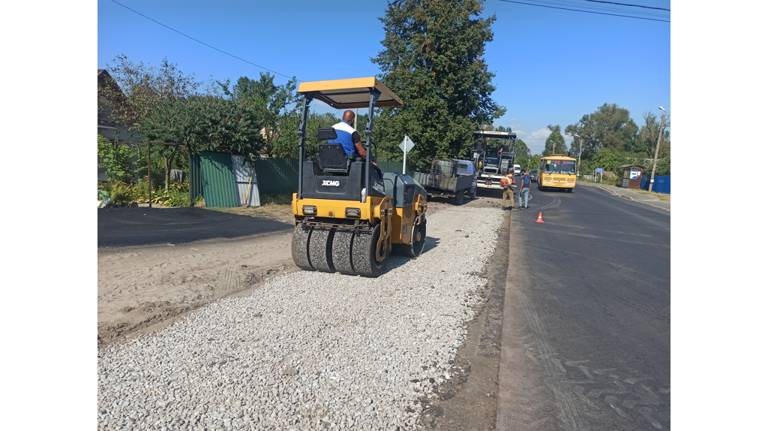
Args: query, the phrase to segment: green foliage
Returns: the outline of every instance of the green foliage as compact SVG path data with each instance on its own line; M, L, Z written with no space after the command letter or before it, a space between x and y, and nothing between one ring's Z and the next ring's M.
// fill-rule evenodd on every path
M157 194L153 194L153 203L159 204L164 206L173 207L185 207L189 206L189 191L187 186L175 184L167 190L160 190Z
M645 153L650 158L654 157L660 127L660 123L654 115L650 113L646 113L644 116L644 123L639 131L637 140L639 149ZM668 139L669 135L666 129L660 146L659 147L659 158L661 159L669 157L670 153L669 141Z
M548 128L550 130L550 134L546 140L545 144L544 155L551 155L555 154L562 155L567 154L568 150L566 144L559 125L549 125Z
M149 198L149 183L143 180L138 182L131 187L132 199L137 202L142 203L147 203Z
M590 158L600 150L604 148L635 153L641 150L637 142L638 127L630 117L629 111L614 104L602 104L594 113L583 116L578 123L566 127L566 133L578 135L582 140L582 158Z
M111 205L116 206L126 206L133 202L134 202L132 189L130 185L123 183L114 183L111 188L110 196L111 200Z
M127 182L132 179L135 166L135 161L132 153L130 147L111 143L99 134L97 139L98 145L98 163L105 169L108 180L116 182L121 181Z
M529 169L527 170L535 169L539 169L540 161L542 156L539 154L534 154L528 159L527 164L523 167Z
M488 69L483 57L485 46L493 37L491 26L496 17L481 18L482 4L479 0L457 0L435 1L404 0L390 2L382 20L385 30L384 49L372 60L381 68L384 83L398 94L405 103L405 107L394 109L381 109L377 121L374 138L380 157L394 160L402 157L398 146L404 135L410 136L416 145L408 157L420 167L424 167L434 158L454 157L469 158L473 145L473 131L503 114L504 110L490 98L495 87L490 83L493 75Z
M105 88L105 92L122 92L124 96L116 94L105 94L108 100L123 100L124 102L111 107L112 113L121 124L143 133L139 124L160 105L173 100L182 99L196 93L199 84L192 75L184 74L177 66L166 59L162 60L159 69L140 62L133 62L124 55L119 55L113 60L113 64L108 67L108 71L118 84L120 88Z
M294 159L298 159L298 133L300 122L300 112L296 112L283 116L280 121L280 133L272 148L271 155L276 158ZM321 114L317 113L309 113L307 121L305 140L305 146L306 156L311 156L317 153L319 142L317 138L318 129L331 126L341 120L332 114L328 113ZM358 119L358 127L360 127L360 119Z
M263 132L259 134L257 138L261 144L263 154L272 154L275 143L284 132L291 136L295 137L295 130L284 130L280 127L282 118L289 115L298 113L297 104L300 99L296 91L296 80L292 79L283 85L274 84L274 76L262 72L258 81L245 77L239 78L236 84L230 88L229 80L220 84L223 92L231 98L237 107L246 112L249 117L253 118Z

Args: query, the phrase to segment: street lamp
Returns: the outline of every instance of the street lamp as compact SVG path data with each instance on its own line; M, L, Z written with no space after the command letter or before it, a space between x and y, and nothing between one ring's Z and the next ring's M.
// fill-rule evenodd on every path
M660 144L665 126L665 118L666 110L661 105L657 108L662 111L660 128L654 155L652 170L649 185L648 191L651 192L653 188L654 181Z

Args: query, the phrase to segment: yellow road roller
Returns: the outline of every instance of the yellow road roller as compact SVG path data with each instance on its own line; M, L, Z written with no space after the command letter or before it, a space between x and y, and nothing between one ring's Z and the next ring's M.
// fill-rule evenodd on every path
M299 137L298 191L292 196L292 210L296 221L292 242L292 256L296 265L305 270L329 272L375 277L381 274L384 262L393 250L412 257L420 256L426 240L426 220L427 200L426 191L409 176L381 171L372 160L374 107L402 107L400 98L374 77L300 83L299 92L303 97ZM337 141L337 130L333 128L321 128L318 132L317 156L305 158L305 137L309 105L314 100L319 100L336 109L368 108L368 118L364 135L365 156L349 155Z

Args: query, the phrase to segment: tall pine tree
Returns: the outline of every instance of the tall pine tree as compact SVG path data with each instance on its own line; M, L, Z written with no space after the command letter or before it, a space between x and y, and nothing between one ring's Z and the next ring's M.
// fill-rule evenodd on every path
M436 157L469 157L473 146L473 131L503 115L504 109L492 101L491 94L495 88L491 82L493 75L488 69L483 57L486 43L492 40L493 34L491 26L496 17L482 18L483 2L478 0L396 0L389 3L386 14L382 19L385 30L384 49L372 60L381 67L383 81L402 98L405 104L403 108L382 110L378 120L376 142L380 156L396 158L401 154L398 145L405 134L409 135L416 145L408 157L422 168Z

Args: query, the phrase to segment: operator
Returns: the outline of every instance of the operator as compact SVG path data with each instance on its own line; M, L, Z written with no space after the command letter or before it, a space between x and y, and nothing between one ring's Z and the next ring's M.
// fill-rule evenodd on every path
M361 142L361 136L354 128L355 113L350 110L346 110L343 114L341 121L332 126L336 133L337 137L336 139L327 141L330 144L340 144L349 158L353 159L359 157L364 159L366 156L366 151Z
M500 179L500 184L503 190L502 197L502 209L514 209L514 193L513 189L515 185L515 179L513 173L509 173Z

